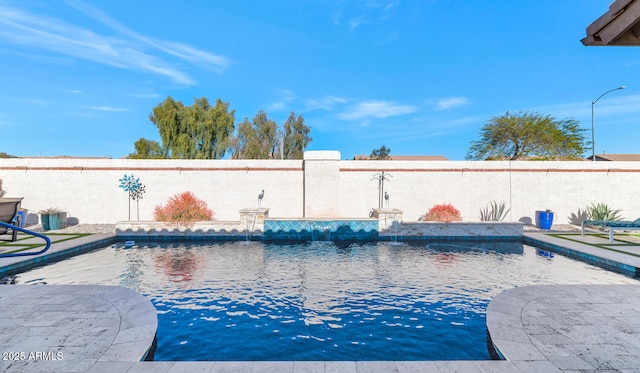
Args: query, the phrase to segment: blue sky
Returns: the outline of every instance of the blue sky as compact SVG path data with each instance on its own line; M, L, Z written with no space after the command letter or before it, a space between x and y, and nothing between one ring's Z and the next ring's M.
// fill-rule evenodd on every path
M463 160L472 141L478 139L481 127L492 117L522 109L578 120L591 138L591 102L605 91L625 84L628 88L608 94L595 103L597 153L640 153L640 47L584 47L580 42L587 26L606 11L611 0L484 0L289 0L267 1L209 0L169 1L147 0L74 1L42 0L0 1L0 151L19 156L98 156L123 157L134 151L133 143L141 137L160 141L157 129L148 119L153 107L169 96L191 106L195 97L220 98L235 110L236 123L263 110L280 125L291 111L303 115L314 139L307 150L339 150L345 160L386 144L392 155L443 155L453 160Z

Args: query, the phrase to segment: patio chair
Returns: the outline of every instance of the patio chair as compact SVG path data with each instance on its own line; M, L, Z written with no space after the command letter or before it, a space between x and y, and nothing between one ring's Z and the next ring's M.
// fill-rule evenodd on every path
M18 219L17 214L20 208L20 205L23 198L0 198L0 222L1 222L17 226L19 226L20 222L15 220ZM10 242L16 241L17 237L17 230L9 228L10 227L0 226L0 235L7 234L11 235Z
M633 230L640 230L640 218L633 221L622 221L600 220L586 220L582 222L581 229L581 235L584 236L585 234L585 226L591 226L607 228L609 235L609 242L614 242L614 230L624 230L628 231Z

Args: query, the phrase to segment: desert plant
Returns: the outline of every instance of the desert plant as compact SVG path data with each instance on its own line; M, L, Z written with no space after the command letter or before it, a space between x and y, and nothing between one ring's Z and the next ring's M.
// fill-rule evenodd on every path
M480 209L480 221L502 221L506 216L510 210L510 208L505 210L506 206L505 201L499 204L495 201L491 201L490 204Z
M460 213L453 205L449 204L440 204L432 207L428 211L425 215L424 220L428 221L447 222L460 221L462 220Z
M622 210L614 210L604 203L599 203L595 204L593 203L586 208L586 214L587 220L600 220L619 221L624 219L619 215Z
M38 213L42 215L52 215L64 212L62 210L54 207L50 207L50 208L39 210Z
M166 205L159 205L154 208L154 216L156 220L168 222L173 224L189 226L197 221L208 220L212 220L213 215L213 211L207 207L206 202L195 197L193 193L188 191L174 195L170 198Z

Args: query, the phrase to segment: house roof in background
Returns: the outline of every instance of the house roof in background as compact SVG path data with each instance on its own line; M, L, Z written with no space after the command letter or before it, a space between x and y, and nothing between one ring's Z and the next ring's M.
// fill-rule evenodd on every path
M431 156L427 156L421 155L423 156L405 155L394 155L390 156L388 160L403 161L448 161L448 157L437 155ZM353 160L372 160L371 155L356 155Z
M596 161L640 161L640 154L596 154ZM591 160L591 157L589 157L588 160Z
M580 41L586 46L629 46L640 45L640 0L616 0L611 3L608 11L588 26L586 30L587 36Z

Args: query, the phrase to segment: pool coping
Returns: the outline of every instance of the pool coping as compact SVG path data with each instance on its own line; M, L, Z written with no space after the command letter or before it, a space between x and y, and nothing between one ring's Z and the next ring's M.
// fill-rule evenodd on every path
M577 361L575 367L565 360L558 362L536 355L535 358L501 360L463 361L326 361L316 362L282 361L248 362L184 362L180 361L172 362L131 361L115 358L110 361L96 361L80 370L76 368L69 370L60 369L50 366L37 366L22 371L33 372L46 371L52 368L56 371L67 372L127 372L148 371L172 373L185 372L226 372L230 371L245 372L314 372L318 371L347 372L377 372L381 371L400 372L490 372L506 371L539 373L541 371L548 372L560 372L578 369L581 363ZM545 233L531 233L527 232L523 234L523 243L539 247L571 256L584 261L591 261L597 265L609 265L614 270L630 275L637 275L640 264L640 258L607 251L587 244L582 244L551 236ZM116 234L94 234L76 239L53 244L49 252L33 258L5 258L0 260L0 276L19 272L31 266L40 265L92 250L117 242L119 238ZM498 353L504 355L508 345L519 346L516 338L521 338L521 329L518 323L513 328L495 327L494 314L505 312L495 306L505 299L502 293L491 301L487 310L487 327ZM152 308L143 313L155 314L155 309L149 300L144 299ZM528 286L518 289L537 288L541 286ZM74 285L67 288L74 294ZM148 341L148 349L152 347L153 341ZM598 285L583 285L592 288ZM19 287L21 285L5 285ZM44 285L51 287L58 285Z

